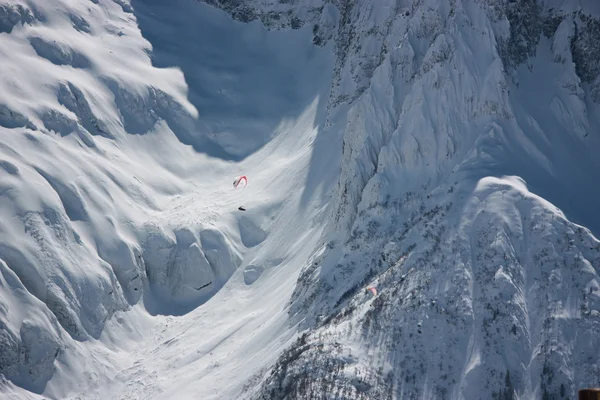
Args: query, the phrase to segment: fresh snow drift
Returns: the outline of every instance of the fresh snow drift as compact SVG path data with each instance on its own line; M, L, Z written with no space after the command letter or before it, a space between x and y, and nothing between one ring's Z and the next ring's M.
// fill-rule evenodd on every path
M0 0L0 94L0 395L18 399L151 399L174 398L231 399L385 399L574 398L579 388L599 385L600 249L599 185L600 113L600 15L596 2L474 0L354 1L99 0Z
M239 354L252 372L267 366L286 343L284 304L293 288L294 279L320 235L321 227L310 222L327 200L318 195L319 180L306 185L310 157L323 145L315 143L330 83L332 51L312 45L310 29L272 35L258 23L249 25L231 20L224 12L191 1L134 3L64 1L54 4L41 2L3 4L6 22L17 21L1 35L0 51L5 52L1 150L2 220L0 251L2 277L0 341L3 396L23 398L102 398L124 395L146 398L181 388L183 398L204 389L203 398L223 398L223 390L239 391L245 381L214 387L217 376L227 376L223 368L215 370L213 364L257 340L254 364ZM184 347L204 336L203 349L186 352L179 345L171 348L188 359L181 368L200 362L206 378L195 375L188 385L174 385L168 380L141 388L147 380L144 360L156 346L190 328ZM242 171L253 183L237 191L230 183ZM261 331L280 340L268 347ZM169 35L165 28L177 24L184 28ZM177 368L170 368L172 376L185 377ZM190 53L173 46L186 42ZM236 209L241 203L249 208L243 215ZM180 41L185 33L196 41ZM164 331L171 322L180 328Z

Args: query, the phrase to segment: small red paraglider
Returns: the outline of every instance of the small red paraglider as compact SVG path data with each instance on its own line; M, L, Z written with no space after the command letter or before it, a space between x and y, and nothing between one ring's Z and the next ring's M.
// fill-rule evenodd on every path
M247 185L247 177L244 175L243 175L236 178L233 183L234 188L236 188L241 185L244 187Z

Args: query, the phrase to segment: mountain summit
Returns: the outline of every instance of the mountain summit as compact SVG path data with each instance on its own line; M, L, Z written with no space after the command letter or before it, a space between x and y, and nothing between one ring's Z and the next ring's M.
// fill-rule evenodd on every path
M600 10L597 1L525 0L172 0L0 0L0 135L0 395L13 399L151 399L174 398L231 399L574 399L579 388L600 386L600 215L596 209L600 188ZM231 183L245 175L245 186Z

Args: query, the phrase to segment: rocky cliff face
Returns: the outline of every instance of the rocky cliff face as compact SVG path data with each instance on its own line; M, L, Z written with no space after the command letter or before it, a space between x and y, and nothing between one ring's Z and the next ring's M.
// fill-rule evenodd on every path
M264 399L297 398L379 399L390 398L533 398L547 399L574 398L579 388L600 384L597 329L600 323L600 242L595 238L600 224L588 195L596 197L599 165L594 153L598 148L600 18L593 1L576 7L546 0L420 1L242 2L211 1L237 18L257 19L275 29L312 24L316 44L333 43L336 51L335 82L330 91L330 132L343 135L344 144L331 227L322 249L304 269L290 303L290 316L307 330L273 367L259 389L248 392L248 397ZM376 284L380 294L374 299L365 287Z
M85 396L107 397L102 384L124 371L127 395L148 397L181 382L213 381L226 386L250 354L274 353L271 334L240 342L253 325L238 331L228 304L180 323L187 336L161 326L155 336L136 333L135 311L183 315L216 294L244 263L243 292L264 295L264 278L289 255L275 239L266 255L260 245L276 235L287 236L286 227L327 223L321 246L307 261L287 305L289 325L303 332L267 371L250 378L243 396L249 399L333 398L548 399L573 398L580 387L599 385L598 332L600 322L599 161L600 137L600 10L595 1L529 0L204 0L245 24L234 24L226 15L192 0L179 0L178 8L151 0L36 1L4 0L0 2L0 132L0 393L34 399L36 392L62 399L88 381ZM234 219L230 214L246 196L226 198L214 176L234 176L238 163L266 146L283 169L264 179L266 159L249 165L264 181L255 214ZM299 177L306 177L308 191L321 191L332 200L298 224L297 210L314 200L310 194L278 211ZM112 349L141 338L157 342L120 357L112 357ZM326 163L336 163L337 185L330 187L314 177ZM205 348L196 342L226 313L235 324L221 323ZM269 329L269 316L256 319L251 302L244 304L257 330ZM245 34L267 50L246 53ZM260 25L287 33L266 38L263 29L241 29ZM294 132L319 132L295 142ZM299 51L310 72L295 63ZM281 128L288 136L269 143ZM257 371L266 361L249 360ZM230 66L218 61L239 55ZM297 129L285 128L286 120L296 121ZM273 148L284 142L289 146L277 153ZM188 364L174 362L185 352ZM235 352L237 364L224 366ZM279 282L268 281L267 288L280 288ZM365 288L376 285L376 298ZM169 378L187 377L174 385ZM210 40L218 32L223 42ZM336 61L330 68L330 48Z

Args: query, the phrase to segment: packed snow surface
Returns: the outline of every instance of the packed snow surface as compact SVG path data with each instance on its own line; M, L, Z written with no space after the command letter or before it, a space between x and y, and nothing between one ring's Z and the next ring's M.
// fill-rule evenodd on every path
M196 2L182 0L174 2L150 1L127 3L107 1L15 2L2 4L6 22L17 20L0 38L2 78L0 168L2 225L0 235L1 276L0 367L3 395L29 399L39 394L52 398L234 398L248 374L267 366L294 335L286 324L284 308L302 264L314 249L323 227L316 220L329 197L322 185L332 186L325 171L310 170L312 157L323 157L326 139L317 138L330 83L333 57L330 49L313 46L310 28L271 34L259 22L248 24L234 21L224 12ZM233 179L240 174L248 175L248 187L233 188Z
M224 0L0 0L0 342L0 396L18 399L262 399L305 398L360 399L433 398L446 399L573 398L580 387L600 385L600 240L600 215L595 207L600 197L600 66L600 11L595 1L422 0L418 1ZM248 186L234 188L233 180L246 174ZM377 297L365 290L369 285L377 286Z

